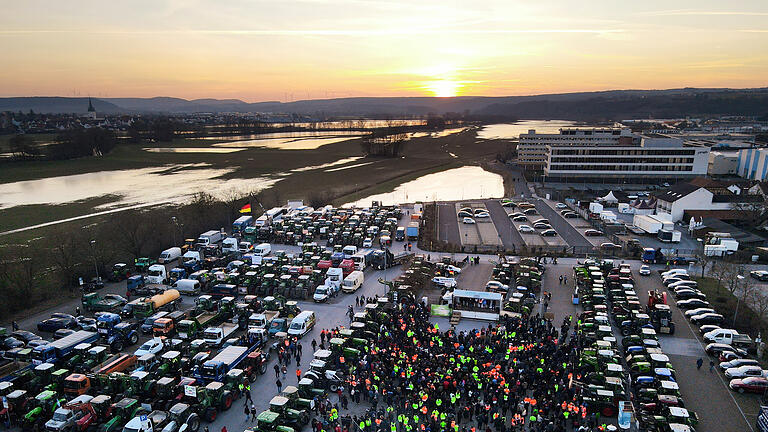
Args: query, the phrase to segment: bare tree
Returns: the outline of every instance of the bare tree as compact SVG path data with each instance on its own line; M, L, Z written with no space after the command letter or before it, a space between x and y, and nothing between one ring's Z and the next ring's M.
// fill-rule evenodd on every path
M710 263L714 261L714 257L705 254L703 249L697 251L696 255L695 255L698 263L701 267L701 273L700 277L703 278L705 274L706 270Z
M75 279L81 260L78 256L81 255L89 256L84 250L81 239L72 232L58 231L52 234L49 239L50 240L52 260L59 274L61 282L72 291L76 285Z
M129 210L131 211L120 212L116 217L115 223L111 225L115 230L119 238L119 244L122 250L129 254L135 259L143 255L151 239L151 232L152 228L147 215L138 210Z

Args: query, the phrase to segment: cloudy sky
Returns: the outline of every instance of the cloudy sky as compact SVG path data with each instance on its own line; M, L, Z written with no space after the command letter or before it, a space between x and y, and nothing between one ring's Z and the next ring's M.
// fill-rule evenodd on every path
M760 87L768 85L768 1L650 0L639 2L592 0L465 0L210 0L54 1L28 0L4 4L0 20L0 96L57 95L61 96L231 98L255 101L360 96L398 96L509 95L636 88L713 87Z

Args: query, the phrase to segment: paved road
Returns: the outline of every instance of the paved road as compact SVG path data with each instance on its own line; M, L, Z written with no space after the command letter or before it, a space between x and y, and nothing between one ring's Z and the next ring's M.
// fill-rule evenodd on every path
M520 234L514 227L506 212L498 200L487 200L485 204L500 236L501 236L502 242L506 250L516 251L519 248L525 245L525 243Z
M556 211L540 199L533 199L532 202L541 216L549 220L551 225L569 246L588 247L593 247L593 245L570 224Z
M452 244L460 246L461 244L461 237L458 226L457 217L457 213L455 209L455 203L451 202L447 203L438 203L437 206L439 227L438 228L438 236L439 240Z

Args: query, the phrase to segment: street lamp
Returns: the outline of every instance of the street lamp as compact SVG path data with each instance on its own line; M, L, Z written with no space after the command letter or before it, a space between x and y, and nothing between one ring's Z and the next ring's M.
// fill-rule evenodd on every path
M97 260L96 262L95 247L96 241L91 239L90 244L92 251L92 257L93 259L96 276L97 281L100 279L98 269Z
M740 303L740 296L737 295L737 305L734 314L733 323L732 327L734 327L734 329L736 325L736 321ZM743 275L738 275L736 276L737 280L737 290L745 278Z

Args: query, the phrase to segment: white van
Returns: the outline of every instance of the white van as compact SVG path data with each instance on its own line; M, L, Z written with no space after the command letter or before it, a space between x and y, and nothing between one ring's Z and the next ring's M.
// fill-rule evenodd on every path
M177 247L172 247L161 252L161 253L158 259L158 263L163 264L169 263L174 261L181 257L181 248Z
M238 244L239 242L237 238L232 237L228 237L223 240L222 245L222 252L224 253L228 253L237 252L238 250Z
M191 296L196 296L200 295L201 291L201 285L199 281L194 279L178 279L171 287L175 289L181 294Z
M253 254L258 256L262 256L263 257L269 255L271 252L271 245L268 243L262 243L253 248Z
M364 280L364 272L356 270L350 273L344 280L342 286L342 291L346 293L352 293L356 291L363 284Z
M291 320L287 333L290 335L295 336L301 337L308 333L314 326L316 322L316 317L314 311L304 311Z

